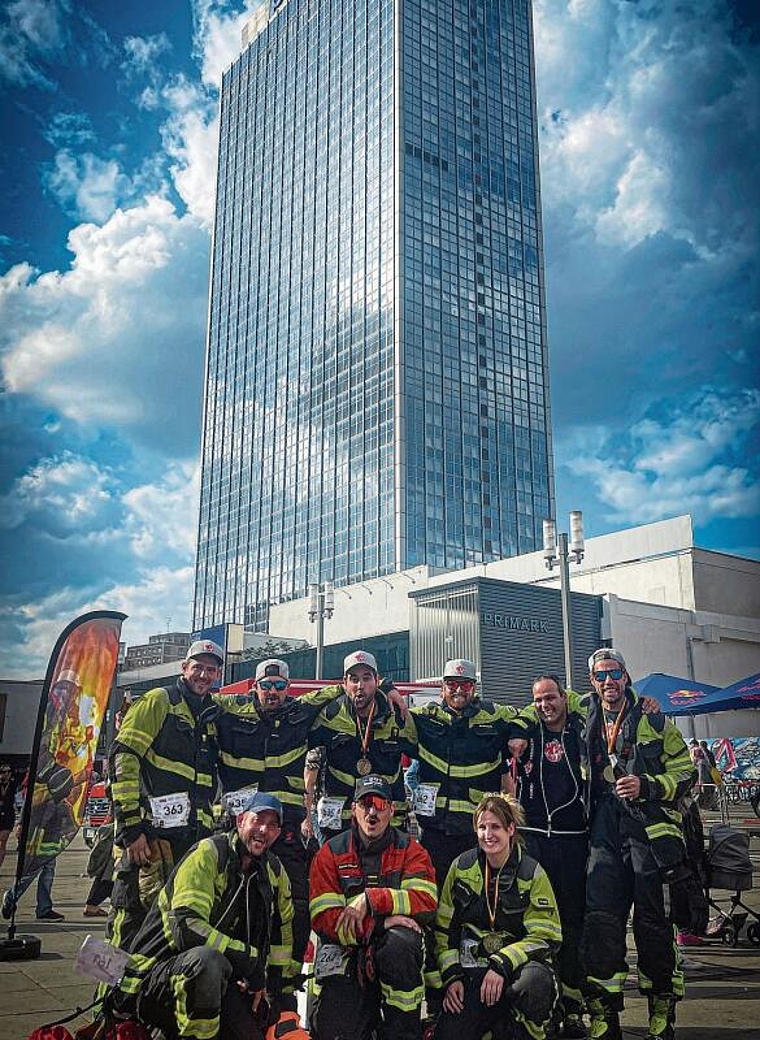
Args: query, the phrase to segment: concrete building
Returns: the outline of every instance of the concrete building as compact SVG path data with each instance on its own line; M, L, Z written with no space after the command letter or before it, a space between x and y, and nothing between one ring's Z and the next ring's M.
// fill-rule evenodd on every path
M541 542L541 522L554 511L531 0L494 3L489 0L273 0L261 5L243 34L243 51L223 75L216 216L212 256L198 551L193 628L206 630L227 621L270 632L269 606L306 596L309 583L328 581L344 587L421 565L456 569L535 549Z
M184 657L191 640L190 633L180 632L171 632L149 636L148 643L128 646L123 661L118 662L120 669L131 671L162 664L173 661L181 661Z
M690 517L684 516L586 540L583 563L571 566L574 612L590 597L597 603L599 641L623 650L633 676L639 679L652 672L665 672L722 687L760 669L760 562L696 548ZM555 606L540 595L551 590L558 599L559 577L545 568L543 553L537 552L455 572L441 573L424 566L336 590L334 616L325 625L326 644L355 642L393 632L409 631L410 679L419 681L437 673L447 657L470 653L480 664L484 677L494 676L495 646L490 637L498 632L516 637L497 651L504 657L496 672L509 680L505 685L489 680L489 692L519 696L525 682L540 667L562 672L562 658L556 656L557 643L548 630L530 632L530 622L556 624ZM270 629L314 639L307 616L308 599L273 606ZM430 614L424 625L419 621L420 604L433 597L451 601L445 621ZM574 671L583 678L585 671L582 649L594 631L585 613L586 634L577 633ZM481 599L480 588L490 588L502 606L498 609ZM509 605L511 597L519 596L519 609ZM526 654L527 635L534 645ZM529 630L519 628L527 618Z

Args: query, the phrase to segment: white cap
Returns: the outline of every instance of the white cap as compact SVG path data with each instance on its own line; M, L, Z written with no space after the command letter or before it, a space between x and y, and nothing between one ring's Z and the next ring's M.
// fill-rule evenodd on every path
M456 678L467 679L477 682L477 674L475 665L472 661L465 659L452 659L446 663L443 674L443 678Z
M377 674L378 672L377 663L375 657L370 653L363 651L357 651L350 654L344 659L343 674L346 674L355 667L364 666L369 668Z
M289 680L289 667L286 662L278 659L267 659L262 661L257 665L255 675L255 681L265 678L274 677Z
M592 674L596 663L603 660L612 660L620 664L623 669L627 671L625 660L621 652L611 647L603 647L593 652L588 659L588 664L589 670Z
M190 646L187 651L185 658L186 661L204 655L210 655L216 658L221 666L224 664L224 652L220 646L211 640L196 640Z

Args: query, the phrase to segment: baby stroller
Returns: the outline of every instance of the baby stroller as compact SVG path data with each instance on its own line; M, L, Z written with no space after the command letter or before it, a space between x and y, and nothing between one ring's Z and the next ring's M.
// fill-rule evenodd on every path
M747 937L754 945L760 945L760 917L742 901L741 893L752 889L752 864L749 853L749 835L726 824L717 824L711 828L709 836L708 867L709 888L726 890L732 892L729 909L719 907L710 894L708 902L717 912L718 916L710 921L706 933L707 938L721 939L728 946L735 947L742 929L749 918L753 918L747 929Z

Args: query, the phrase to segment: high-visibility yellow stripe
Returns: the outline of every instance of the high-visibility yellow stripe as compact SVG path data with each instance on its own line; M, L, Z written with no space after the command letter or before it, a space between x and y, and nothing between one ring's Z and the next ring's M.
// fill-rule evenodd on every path
M435 755L427 748L420 745L418 749L418 755L420 759L425 761L440 773L456 778L464 779L484 775L500 767L502 762L501 755L488 762L482 762L471 765L454 765Z

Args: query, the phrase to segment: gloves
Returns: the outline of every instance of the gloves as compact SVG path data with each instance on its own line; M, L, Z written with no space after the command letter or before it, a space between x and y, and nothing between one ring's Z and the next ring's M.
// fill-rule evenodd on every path
M705 892L698 880L692 873L671 884L671 904L673 921L680 930L695 935L700 935L704 934L709 918L709 906Z

